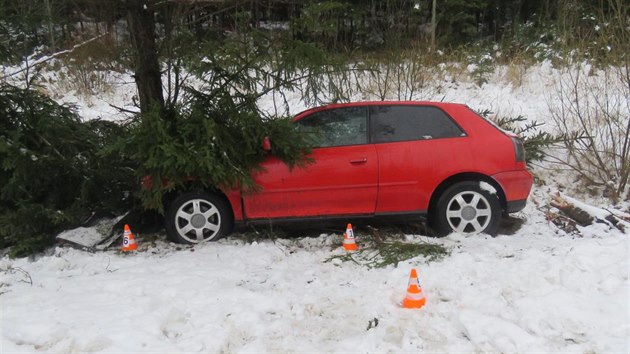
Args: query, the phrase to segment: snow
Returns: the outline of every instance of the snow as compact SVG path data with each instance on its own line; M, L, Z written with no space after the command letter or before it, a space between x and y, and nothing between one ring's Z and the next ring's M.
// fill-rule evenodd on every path
M94 247L104 239L104 235L100 233L94 228L79 227L75 229L65 231L61 233L57 236L57 239L61 239L85 245L87 247Z
M369 269L351 262L325 262L330 256L342 253L343 224L337 234L247 242L235 236L214 243L182 247L165 242L139 239L140 252L126 255L114 250L93 254L70 248L58 248L36 259L1 259L2 352L345 352L628 352L629 325L628 320L628 236L601 223L583 229L584 237L569 237L546 221L542 212L531 202L519 216L527 220L518 233L496 237L453 234L443 239L408 234L407 239L443 244L452 254L439 261L430 262L421 256L383 269ZM428 303L422 310L401 309L411 267L417 268ZM359 247L368 234L355 232ZM30 285L25 274L14 270L21 269L33 277ZM547 193L536 189L535 201Z
M627 234L601 223L579 228L582 237L569 235L545 220L547 198L558 190L568 194L581 187L566 175L556 176L537 170L537 179L548 182L546 187L535 186L525 209L516 216L526 220L518 232L492 237L454 234L442 239L407 234L406 239L443 244L451 254L438 262L419 257L382 269L372 269L338 259L326 262L331 256L342 254L343 223L336 234L325 234L315 238L299 235L286 239L246 241L235 236L213 243L184 248L164 241L163 234L156 240L138 236L140 252L125 255L113 249L95 254L61 246L33 259L0 259L1 353L45 352L119 353L138 352L501 352L568 352L572 353L629 352L630 344L628 277L630 271ZM522 68L519 84L508 78L510 68L498 66L481 87L465 76L472 66L440 63L428 89L418 92L414 99L460 102L478 110L489 109L500 115L522 115L534 120L551 122L549 107L555 105L553 91L566 73L549 62ZM123 120L129 117L110 105L132 110L135 87L130 73L111 73L105 79L108 90L85 96L63 80L62 70L43 70L44 88L58 102L76 104L83 119ZM417 268L428 304L420 310L400 309L411 267ZM306 109L298 91L285 92L292 115ZM273 112L273 96L262 97L260 106ZM74 236L95 235L94 229L73 230ZM356 231L359 248L368 235ZM377 99L370 96L355 96L354 100ZM622 207L606 207L620 215ZM9 74L16 68L0 68ZM591 207L593 214L604 210Z
M506 65L489 65L490 72L483 74L487 82L480 86L475 82L478 78L472 73L480 65L474 62L463 66L454 62L440 63L432 68L426 68L427 84L413 94L413 100L422 100L452 102L465 104L476 110L489 110L498 116L515 116L522 115L530 119L548 123L543 128L552 132L554 128L549 110L557 105L559 85L569 83L575 70L579 70L582 77L589 77L589 86L620 84L612 81L603 70L593 70L588 64L579 63L569 69L554 67L551 61L547 60L530 66L522 64ZM129 119L129 115L118 108L130 111L138 111L134 104L136 93L135 82L131 72L100 72L93 92L85 92L78 79L64 66L61 60L53 59L48 61L39 74L42 79L38 82L43 90L59 103L75 105L80 116L84 119L101 119L113 121ZM289 90L281 93L277 92L265 95L257 102L264 111L274 114L286 97L290 115L296 114L312 107L305 105L299 90ZM380 100L378 92L352 92L350 99L354 101L371 100ZM9 75L23 68L20 66L0 66L0 76ZM8 82L17 85L23 84L23 78L18 75L7 77ZM390 92L385 98L391 100L400 100L396 92ZM190 77L186 83L195 86L201 85L200 81ZM361 82L359 86L370 88L375 82ZM493 61L490 55L485 54L479 60ZM611 99L623 101L624 97L612 97ZM278 112L281 116L286 112Z
M574 198L561 194L562 198L565 198L566 201L579 208L585 211L590 215L595 218L602 220L604 220L612 214L604 209L592 206L588 204L582 202Z
M486 182L482 181L480 181L479 184L480 188L483 190L495 195L497 194L497 191L493 186Z

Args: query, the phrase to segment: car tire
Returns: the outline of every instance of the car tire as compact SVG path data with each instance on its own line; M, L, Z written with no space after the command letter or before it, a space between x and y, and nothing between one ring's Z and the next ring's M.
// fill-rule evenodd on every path
M215 194L203 193L186 193L179 196L168 205L165 217L165 227L168 235L171 240L178 243L188 244L192 244L215 241L227 235L232 231L233 223L233 214L228 202L221 196Z
M470 181L463 181L455 184L446 189L440 196L432 213L430 223L433 230L440 236L445 236L453 232L457 232L467 234L472 234L483 233L495 236L499 228L502 212L498 196L480 187L480 182Z

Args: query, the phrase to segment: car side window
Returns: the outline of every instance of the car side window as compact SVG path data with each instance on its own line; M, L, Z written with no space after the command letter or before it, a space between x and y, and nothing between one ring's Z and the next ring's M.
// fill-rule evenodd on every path
M367 143L367 111L366 107L346 107L317 112L303 118L296 122L298 129L303 132L309 135L313 147L328 147L365 144Z
M371 142L377 143L446 138L465 136L465 134L457 124L439 108L428 106L393 106L375 106L370 108L371 126Z

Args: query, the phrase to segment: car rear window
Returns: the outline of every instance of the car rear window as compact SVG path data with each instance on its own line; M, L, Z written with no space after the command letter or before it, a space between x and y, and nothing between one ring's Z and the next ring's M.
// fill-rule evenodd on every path
M400 106L393 105L389 106L375 106L370 108L371 130L371 142L378 143L445 138L450 138L464 136L466 135L461 129L448 115L439 108L428 106Z

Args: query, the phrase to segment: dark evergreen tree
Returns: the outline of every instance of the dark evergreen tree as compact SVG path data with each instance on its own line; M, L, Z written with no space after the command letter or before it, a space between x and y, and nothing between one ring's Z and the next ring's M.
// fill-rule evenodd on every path
M110 147L126 131L125 127L111 122L99 121L82 122L70 107L60 105L35 90L22 89L4 84L0 88L0 247L13 246L12 255L26 255L52 244L55 235L61 230L79 225L93 213L116 214L123 213L131 207L131 194L137 184L132 172L134 167L130 160L119 154L112 153Z

